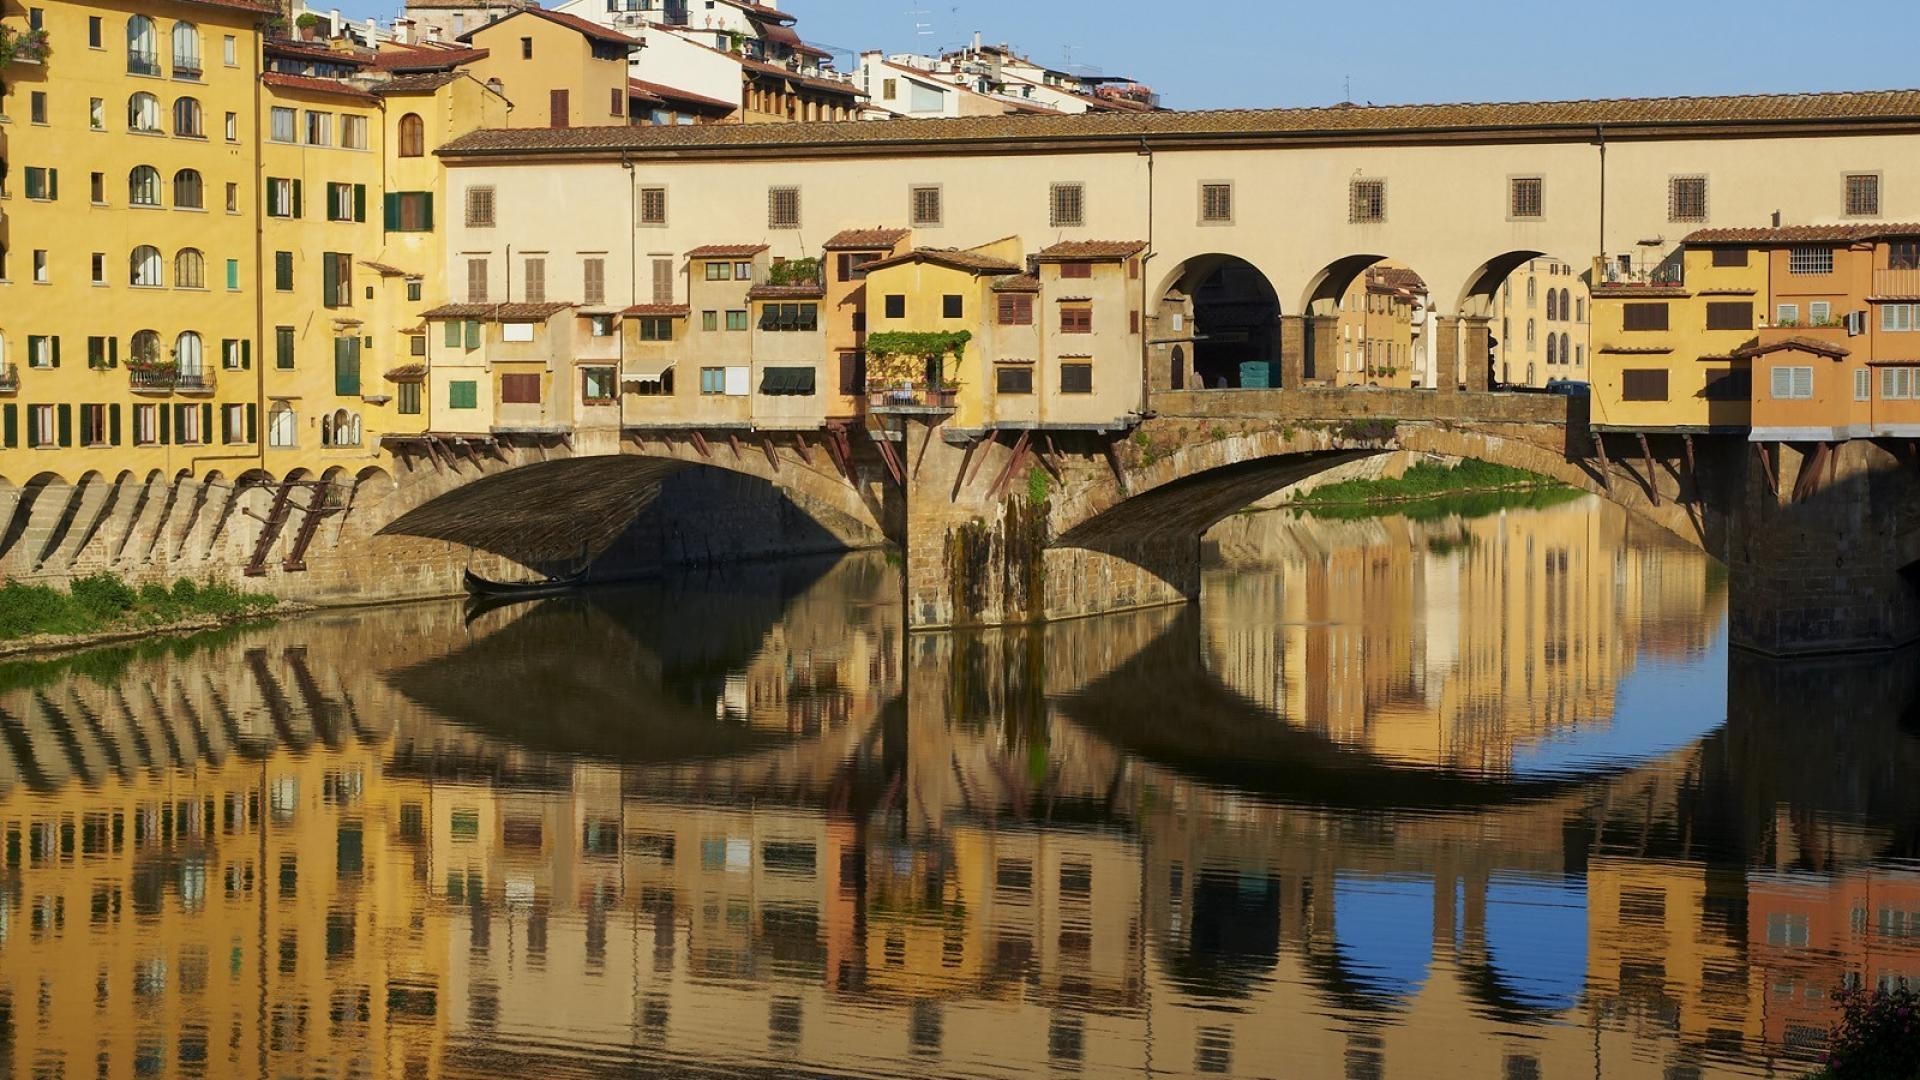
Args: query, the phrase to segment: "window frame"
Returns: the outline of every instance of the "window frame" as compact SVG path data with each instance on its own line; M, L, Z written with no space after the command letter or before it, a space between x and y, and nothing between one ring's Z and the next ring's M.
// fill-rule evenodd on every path
M1673 223L1690 222L1707 222L1710 218L1710 177L1704 173L1686 173L1682 174L1670 174L1668 178L1668 221ZM1698 184L1698 208L1688 206L1691 200L1689 187Z
M1049 228L1085 228L1087 219L1087 202L1086 183L1082 181L1054 181L1049 184L1048 194Z
M1377 224L1386 223L1388 219L1388 190L1386 177L1354 177L1349 180L1349 224Z
M1507 221L1536 221L1544 218L1544 175L1536 173L1515 175L1508 177L1508 196Z
M908 215L910 224L914 227L939 228L944 225L944 201L942 184L910 184L908 192ZM925 206L922 199L930 199L931 213L922 213Z
M1233 180L1203 180L1198 183L1198 204L1197 223L1202 226L1230 226L1234 224L1235 214L1235 192Z
M1849 171L1842 174L1842 216L1848 218L1877 218L1882 216L1883 196L1883 179L1881 171ZM1860 191L1870 193L1871 209L1856 209L1856 183L1860 183Z

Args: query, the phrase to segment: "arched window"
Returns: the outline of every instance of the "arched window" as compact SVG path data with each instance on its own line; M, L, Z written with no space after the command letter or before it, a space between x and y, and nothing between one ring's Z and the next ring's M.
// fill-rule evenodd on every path
M1564 320L1571 319L1572 313L1569 290L1563 288L1559 292L1559 306L1560 318Z
M185 248L177 252L174 262L174 284L176 288L189 289L201 289L205 287L204 278L204 257L198 249Z
M140 132L160 133L161 129L161 112L158 98L148 92L137 92L129 97L127 116L128 130Z
M200 36L196 26L188 21L174 23L171 34L173 59L172 65L174 77L197 77L201 72Z
M1572 354L1570 348L1570 335L1562 333L1559 338L1559 351L1561 359L1563 365L1572 363Z
M192 97L181 97L176 100L173 106L173 132L176 136L193 137L204 137L202 108L198 100Z
M1550 366L1556 365L1558 361L1557 338L1552 334L1547 335L1547 342L1546 363Z
M203 181L198 171L191 169L182 169L176 173L173 182L173 201L176 208L204 209Z
M322 419L322 445L337 446L358 446L360 441L360 424L358 416L342 409Z
M421 117L413 112L402 116L399 123L399 157L424 157L424 123Z
M1529 277L1527 284L1527 302L1529 306L1534 306L1537 301L1537 279Z
M1555 321L1558 317L1558 309L1557 294L1554 290L1548 289L1546 297L1546 318L1550 321Z
M161 206L161 184L159 172L151 166L141 165L134 168L129 175L129 193L128 200L131 205L150 206Z
M1536 324L1534 319L1529 318L1526 324L1526 341L1529 346L1535 345L1536 340Z
M191 380L196 381L204 374L202 340L196 332L184 331L177 336L174 348L174 355L177 377L184 382Z
M148 245L141 245L133 250L130 257L130 283L135 286L148 287L159 287L163 285L163 263L161 254L158 248Z
M297 432L296 416L290 404L284 401L278 401L269 409L268 426L268 446L274 448L291 448L296 446Z
M156 331L148 329L135 332L130 343L130 361L136 364L156 364L160 358L161 339Z
M136 14L127 21L127 72L154 76L160 74L155 24L150 18Z

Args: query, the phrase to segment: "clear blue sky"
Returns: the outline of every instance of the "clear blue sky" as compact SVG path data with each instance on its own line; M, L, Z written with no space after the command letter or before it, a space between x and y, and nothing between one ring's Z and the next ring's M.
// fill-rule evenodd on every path
M1349 5L1283 0L1215 0L1203 4L1148 3L1143 0L779 0L807 40L838 49L931 50L960 43L977 29L989 40L1006 40L1041 62L1084 64L1152 83L1170 108L1333 104L1350 78L1352 100L1379 103L1546 99L1887 88L1920 84L1920 72L1892 58L1920 36L1920 4L1910 0L1853 0L1849 2L1618 0L1603 5L1509 0L1371 0ZM400 0L345 0L343 13L390 19ZM1824 42L1818 63L1791 48L1811 38ZM1889 43L1881 61L1873 42Z

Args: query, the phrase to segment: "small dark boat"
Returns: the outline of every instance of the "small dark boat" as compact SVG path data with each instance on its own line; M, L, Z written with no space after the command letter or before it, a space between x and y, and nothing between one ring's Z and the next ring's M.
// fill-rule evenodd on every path
M483 577L468 569L464 572L464 584L468 593L475 597L516 600L529 599L573 590L585 584L587 573L584 569L565 577L551 577L531 582L498 582Z

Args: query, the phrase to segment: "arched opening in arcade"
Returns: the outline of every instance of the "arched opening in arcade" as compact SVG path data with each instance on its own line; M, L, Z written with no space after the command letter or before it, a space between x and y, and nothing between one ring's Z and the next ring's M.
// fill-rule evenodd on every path
M1548 389L1563 384L1588 384L1593 372L1592 302L1595 267L1537 250L1515 250L1490 258L1471 274L1458 306L1463 318L1486 320L1490 387L1497 389Z
M1307 384L1338 387L1412 388L1432 386L1436 311L1425 279L1409 265L1377 255L1357 255L1335 261L1318 275L1304 300L1304 373Z
M1233 255L1214 253L1188 259L1176 266L1161 293L1150 351L1150 384L1162 390L1265 388L1279 385L1281 309L1277 292L1264 274L1252 263Z

